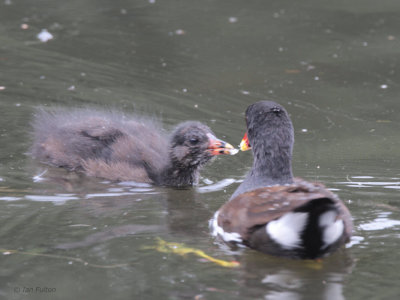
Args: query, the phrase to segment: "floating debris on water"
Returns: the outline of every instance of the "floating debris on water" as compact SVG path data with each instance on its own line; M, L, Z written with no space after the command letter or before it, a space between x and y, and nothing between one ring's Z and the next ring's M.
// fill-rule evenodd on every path
M198 249L186 247L184 244L178 243L166 242L160 238L156 238L157 245L153 246L144 247L143 249L154 249L160 252L165 253L174 253L182 256L186 256L188 254L194 254L207 260L215 263L221 266L226 267L236 267L240 266L240 263L236 261L227 261L214 258L208 255L203 251Z
M236 23L238 20L238 18L236 17L229 17L229 22L232 23Z
M184 35L186 32L182 29L177 29L176 31L175 29L175 34L178 35Z
M42 29L42 30L37 36L38 39L42 42L46 42L54 38L54 37L51 33L46 30L48 29Z

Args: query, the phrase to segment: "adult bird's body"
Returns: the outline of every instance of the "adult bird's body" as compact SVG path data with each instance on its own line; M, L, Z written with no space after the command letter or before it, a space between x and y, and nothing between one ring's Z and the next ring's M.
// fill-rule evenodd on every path
M249 106L246 111L247 131L241 145L242 150L252 149L254 158L253 166L243 182L231 197L230 201L223 205L215 214L210 223L213 235L218 236L226 242L244 245L259 251L274 255L305 259L313 259L325 256L333 252L350 239L352 228L351 216L347 208L337 196L325 188L322 184L309 182L293 177L291 164L294 135L292 123L285 109L280 105L271 101L261 101Z

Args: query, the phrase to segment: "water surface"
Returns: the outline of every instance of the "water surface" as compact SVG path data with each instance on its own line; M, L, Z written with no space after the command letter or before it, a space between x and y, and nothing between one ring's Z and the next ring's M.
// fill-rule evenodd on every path
M396 299L400 293L399 282L400 183L399 158L399 94L400 3L394 0L308 1L180 1L176 0L162 1L54 1L0 0L0 249L0 297L7 299L43 299L44 294L55 299ZM218 136L234 144L239 142L245 130L243 112L249 104L262 99L274 100L285 106L293 119L296 138L293 166L296 176L321 181L336 192L348 206L354 218L354 238L346 248L320 263L288 260L260 254L250 250L233 251L214 241L209 234L208 219L228 199L248 171L252 161L250 152L220 158L203 170L200 185L192 189L179 190L142 185L130 182L116 183L85 177L41 164L27 156L30 144L30 124L35 108L42 106L112 108L157 117L168 130L182 120L194 119L207 123ZM155 249L157 238L199 249L218 259L241 262L238 268L225 268L190 254L184 257L173 253L162 253ZM46 42L39 41L37 35L45 28L54 37Z

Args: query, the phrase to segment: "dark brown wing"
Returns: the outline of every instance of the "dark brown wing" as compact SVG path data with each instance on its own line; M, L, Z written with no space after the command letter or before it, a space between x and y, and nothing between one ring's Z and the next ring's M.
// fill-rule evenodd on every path
M250 192L244 193L231 200L220 208L218 218L218 225L222 227L226 232L234 232L238 233L242 236L243 240L247 240L254 229L280 217L286 213L293 211L300 208L313 200L320 199L330 199L335 205L339 212L339 216L344 220L346 231L346 240L351 236L352 225L350 217L350 213L338 197L328 190L321 184L307 182L297 178L294 183L290 185L260 188Z

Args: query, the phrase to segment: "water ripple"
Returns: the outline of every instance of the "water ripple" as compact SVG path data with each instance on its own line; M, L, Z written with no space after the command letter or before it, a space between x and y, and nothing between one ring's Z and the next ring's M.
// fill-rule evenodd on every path
M219 191L228 186L238 181L232 178L226 178L216 183L205 186L198 187L197 190L200 193L207 193L212 192Z
M27 195L23 198L25 199L33 201L44 202L51 202L55 204L59 204L60 205L65 203L66 201L71 200L78 200L79 198L71 194L58 194L50 196L38 195Z
M392 213L388 212L383 212L378 215L378 217L371 221L367 223L361 224L359 226L360 229L366 231L370 231L381 230L391 228L400 225L400 220L389 219L388 216Z
M400 189L400 181L398 181L398 178L389 178L394 181L387 180L379 181L370 181L375 177L371 176L352 176L351 179L347 176L347 181L334 182L337 184L345 185L349 187L366 188L381 187L389 189ZM354 181L353 179L369 179L368 181L364 181L358 180Z

